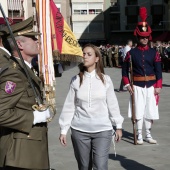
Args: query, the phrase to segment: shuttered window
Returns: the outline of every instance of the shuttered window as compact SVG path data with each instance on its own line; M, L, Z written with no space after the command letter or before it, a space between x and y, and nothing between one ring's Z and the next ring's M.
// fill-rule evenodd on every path
M7 0L8 8L8 10L17 10L15 11L19 10L17 11L23 10L22 4L23 2L23 0Z

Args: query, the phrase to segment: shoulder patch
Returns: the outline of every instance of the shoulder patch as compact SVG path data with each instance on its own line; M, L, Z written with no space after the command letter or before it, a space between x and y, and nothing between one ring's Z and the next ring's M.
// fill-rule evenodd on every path
M5 92L9 94L12 94L14 91L16 87L16 83L15 83L11 81L7 81L5 87Z

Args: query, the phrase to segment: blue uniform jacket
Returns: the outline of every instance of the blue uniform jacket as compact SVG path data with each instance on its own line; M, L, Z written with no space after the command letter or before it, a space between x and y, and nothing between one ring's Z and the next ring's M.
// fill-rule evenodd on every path
M122 77L124 84L125 85L130 84L129 76L130 62L130 57L132 61L133 71L133 76L150 76L154 75L156 76L156 80L144 81L134 81L134 83L133 84L140 87L149 87L153 86L156 88L162 88L162 75L161 60L160 56L156 50L147 46L145 47L141 47L139 46L135 48L130 50L127 54L124 61L122 69Z

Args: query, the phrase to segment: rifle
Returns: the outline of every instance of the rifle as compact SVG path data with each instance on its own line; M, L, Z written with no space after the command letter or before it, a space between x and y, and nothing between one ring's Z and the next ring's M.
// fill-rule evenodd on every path
M134 145L137 145L137 141L136 130L135 124L136 126L136 122L135 107L135 102L134 93L132 93L131 96L131 100L132 114L132 119L133 131L134 141ZM130 55L130 85L133 90L133 70L132 59Z

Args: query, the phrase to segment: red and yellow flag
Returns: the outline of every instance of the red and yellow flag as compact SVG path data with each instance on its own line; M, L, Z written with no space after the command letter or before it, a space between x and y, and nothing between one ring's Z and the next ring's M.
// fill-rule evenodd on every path
M50 11L51 25L52 43L52 48L55 55L55 50L57 50L62 54L69 55L68 60L72 61L75 60L70 57L74 57L79 56L81 61L82 54L82 50L75 36L64 19L62 15L57 7L53 1L54 0L50 0ZM70 55L72 56L69 56Z
M55 83L54 66L54 62L53 64L54 56L57 60L68 61L82 61L82 50L77 41L73 33L65 21L63 17L57 7L53 1L54 0L36 0L36 11L37 27L41 34L40 40L41 44L41 52L39 56L39 60L40 76L43 77L44 82L45 86L46 97L47 101L51 104L55 104Z

